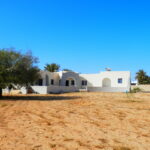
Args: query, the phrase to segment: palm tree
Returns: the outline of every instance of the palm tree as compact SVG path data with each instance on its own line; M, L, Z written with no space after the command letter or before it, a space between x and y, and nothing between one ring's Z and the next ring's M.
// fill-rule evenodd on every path
M136 74L136 79L137 79L139 84L150 84L150 77L146 74L147 73L143 71L145 70L140 69L142 70L139 70Z
M44 68L45 70L51 72L55 72L59 71L60 67L61 66L55 63L50 63L52 64L46 64Z

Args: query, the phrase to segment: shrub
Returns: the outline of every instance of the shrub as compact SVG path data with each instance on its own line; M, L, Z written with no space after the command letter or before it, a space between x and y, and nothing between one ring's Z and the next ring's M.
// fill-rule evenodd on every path
M129 92L134 93L141 92L143 90L141 88L137 87L134 88Z

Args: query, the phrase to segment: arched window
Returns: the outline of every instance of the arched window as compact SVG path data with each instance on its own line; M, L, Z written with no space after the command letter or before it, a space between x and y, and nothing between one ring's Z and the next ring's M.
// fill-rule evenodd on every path
M72 78L68 78L66 81L65 85L68 86L75 86L75 80Z

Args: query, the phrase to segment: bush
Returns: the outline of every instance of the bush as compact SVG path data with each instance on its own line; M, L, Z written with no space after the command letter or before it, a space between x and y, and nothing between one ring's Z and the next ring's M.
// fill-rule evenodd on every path
M141 92L143 90L138 87L136 87L134 88L129 92L134 93Z

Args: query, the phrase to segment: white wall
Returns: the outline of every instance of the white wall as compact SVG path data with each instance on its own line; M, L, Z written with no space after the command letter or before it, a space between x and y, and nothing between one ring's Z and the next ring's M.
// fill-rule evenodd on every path
M88 86L87 91L100 92L129 92L129 89L126 87L89 87Z
M143 91L148 92L150 92L150 85L149 84L145 85L146 84L142 85L141 84L137 85L132 85L131 87L132 91L134 88L139 88Z
M30 87L34 90L33 91L39 94L47 94L47 86L32 86Z
M31 87L33 91L34 92L38 94L47 94L47 86L31 86ZM27 94L27 89L24 87L21 88L21 93L23 94Z
M26 87L22 87L21 90L22 95L23 94L27 94L27 90Z
M2 89L2 93L5 94L9 94L10 92L8 88L4 88L6 89Z
M101 72L98 74L80 74L81 81L82 80L86 80L88 81L88 85L86 86L91 87L102 87L102 85L103 79L107 78L111 80L111 87L118 88L118 87L122 88L126 88L124 89L128 91L130 90L130 72L128 71L104 71L106 72ZM118 82L118 78L122 78L123 80L123 81L120 85Z
M104 71L106 72L102 72L100 73L101 77L100 84L102 87L102 80L105 78L109 78L111 81L111 87L128 87L130 84L130 72L126 71ZM120 85L118 82L118 79L121 78L123 79L123 81Z
M79 75L80 77L81 82L83 80L87 80L87 86L90 87L100 87L101 86L100 82L101 78L100 74L81 74Z
M66 71L63 72L61 78L62 76L61 81L61 86L65 86L66 82L66 80L67 80L71 78L75 81L75 87L76 87L80 88L81 86L81 82L79 76L79 74L74 72L67 71L65 72Z
M71 86L67 87L69 86L48 86L47 88L47 92L50 93L59 93L70 92L74 92L79 91L77 87Z
M32 86L33 91L39 94L43 94L56 93L72 92L74 92L78 91L78 88L72 86L68 87L64 86ZM23 92L22 90L23 94L26 94Z

